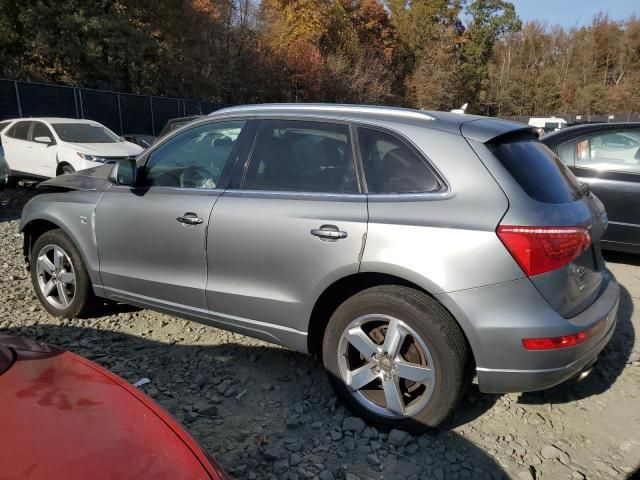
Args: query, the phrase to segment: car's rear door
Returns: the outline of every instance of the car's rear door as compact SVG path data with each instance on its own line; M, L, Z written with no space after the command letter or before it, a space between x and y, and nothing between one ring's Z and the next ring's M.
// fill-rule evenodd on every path
M358 272L367 232L367 197L360 192L349 125L336 122L281 119L268 119L261 121L248 163L239 188L229 188L219 199L214 209L209 227L207 254L209 269L206 295L209 309L222 320L258 337L268 338L302 350L306 349L306 331L313 304L326 287L338 279Z
M237 149L247 122L231 120L202 124L183 131L150 151L141 170L139 181L135 187L113 185L103 195L96 209L95 220L96 236L100 261L100 274L106 294L111 298L177 311L186 314L198 314L206 309L205 288L207 275L206 238L211 212L216 201L224 190L237 155Z
M559 155L581 181L588 183L591 189L605 205L609 223L608 228L602 239L604 247L613 246L611 242L619 243L618 247L640 248L640 128L623 128L619 130L609 130L587 134L562 144L558 148Z

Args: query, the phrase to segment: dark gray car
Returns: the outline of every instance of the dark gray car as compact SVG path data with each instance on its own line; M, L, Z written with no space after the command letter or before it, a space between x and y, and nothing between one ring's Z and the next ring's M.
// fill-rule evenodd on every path
M353 410L378 426L418 430L441 423L456 406L474 372L483 392L529 391L553 386L590 366L611 336L615 326L620 289L601 259L599 240L606 228L605 212L599 200L581 189L575 178L537 138L530 127L489 118L378 107L326 105L264 105L224 109L171 133L133 162L122 162L45 182L43 186L57 191L36 196L25 206L21 226L35 290L44 308L55 316L85 315L97 296L150 308L253 336L321 357L336 391Z

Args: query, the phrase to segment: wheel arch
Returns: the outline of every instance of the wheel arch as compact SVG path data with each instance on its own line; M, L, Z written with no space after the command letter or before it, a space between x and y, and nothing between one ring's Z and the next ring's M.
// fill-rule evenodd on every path
M318 298L312 310L309 321L307 344L308 352L317 356L321 355L322 349L322 343L327 325L332 314L345 300L362 291L375 286L392 285L404 286L421 292L435 299L449 312L460 328L469 348L471 361L475 366L475 359L472 346L464 324L444 305L438 299L436 295L419 285L404 278L390 274L377 272L360 272L339 279L327 287Z
M56 176L61 175L62 173L62 169L66 166L68 166L74 169L75 172L75 169L72 164L66 161L61 161L57 164L56 169Z
M49 231L57 229L62 230L76 247L80 254L85 265L88 269L93 282L94 281L89 268L90 263L80 243L75 238L73 234L65 227L63 222L51 217L47 216L31 219L26 221L21 228L23 235L23 253L28 269L30 266L30 256L33 245L39 237Z

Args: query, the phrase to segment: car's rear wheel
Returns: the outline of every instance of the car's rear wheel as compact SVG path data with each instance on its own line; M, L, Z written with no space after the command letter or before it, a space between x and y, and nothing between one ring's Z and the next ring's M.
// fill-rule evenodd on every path
M448 311L432 297L410 288L398 286L381 286L368 289L348 299L335 312L328 323L323 344L323 359L330 381L337 393L353 411L373 424L383 429L397 428L413 432L419 432L438 425L455 409L461 398L467 383L469 352L463 333Z
M81 256L74 244L62 230L56 229L47 232L40 236L33 245L30 261L30 266L32 281L37 296L41 304L50 314L67 318L78 317L86 314L96 305L89 276Z

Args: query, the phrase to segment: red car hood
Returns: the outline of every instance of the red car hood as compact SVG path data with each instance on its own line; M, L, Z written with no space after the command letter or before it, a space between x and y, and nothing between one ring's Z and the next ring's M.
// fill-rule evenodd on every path
M142 393L112 373L77 355L20 338L0 336L0 346L4 345L1 361L7 367L7 352L13 356L13 361L3 374L0 366L0 479L5 480L40 480L56 478L71 480L108 480L215 479L224 478L218 467L211 463L195 442L168 414Z

